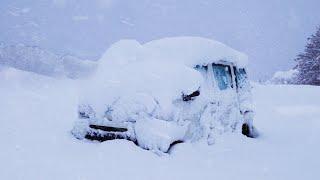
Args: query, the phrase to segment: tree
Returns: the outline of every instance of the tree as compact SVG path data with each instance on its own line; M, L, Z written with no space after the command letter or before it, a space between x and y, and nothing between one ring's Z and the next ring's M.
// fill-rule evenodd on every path
M296 85L297 84L301 84L316 85L320 86L320 27L318 27L318 29L316 33L309 38L308 37L308 42L303 53L299 54L295 60L298 64L293 68L297 70L298 70L298 74L295 80Z

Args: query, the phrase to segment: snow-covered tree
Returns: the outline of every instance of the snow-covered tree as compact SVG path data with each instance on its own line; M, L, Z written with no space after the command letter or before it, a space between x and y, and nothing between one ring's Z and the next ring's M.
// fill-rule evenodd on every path
M298 74L295 80L295 83L299 84L320 85L320 27L318 27L318 29L316 33L309 38L308 39L308 44L307 44L304 52L298 55L296 59L294 60L298 63L297 64L294 69L298 70Z
M268 81L268 83L277 84L293 84L295 79L296 79L298 72L296 69L289 69L291 70L283 71L278 71L275 73L274 74L272 78Z

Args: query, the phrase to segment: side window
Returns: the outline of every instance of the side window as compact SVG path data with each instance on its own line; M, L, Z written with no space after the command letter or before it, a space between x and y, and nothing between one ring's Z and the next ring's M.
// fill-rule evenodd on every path
M208 66L201 65L197 65L193 68L198 71L203 75L206 74L207 70L208 70Z
M236 78L237 88L241 88L240 89L246 86L247 84L247 76L246 72L244 68L240 68L238 69L239 68L235 69Z
M233 88L232 85L232 81L231 70L230 66L217 64L212 64L213 70L213 74L215 79L218 84L218 86L220 90L224 90L229 88Z

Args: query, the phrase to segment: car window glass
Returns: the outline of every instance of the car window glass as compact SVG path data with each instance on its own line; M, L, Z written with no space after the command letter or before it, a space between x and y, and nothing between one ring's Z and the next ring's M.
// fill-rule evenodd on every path
M224 90L230 88L232 88L232 84L231 71L230 67L225 65L221 65L213 64L213 74L216 81L220 90Z
M246 72L244 68L238 68L240 69L236 69L236 79L237 87L239 88L243 88L246 84L247 80L247 76Z
M193 68L198 71L203 75L205 75L208 69L208 66L201 65L197 65Z

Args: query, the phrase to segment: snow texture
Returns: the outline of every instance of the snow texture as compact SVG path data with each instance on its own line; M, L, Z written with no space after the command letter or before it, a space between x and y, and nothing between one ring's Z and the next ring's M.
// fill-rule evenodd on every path
M222 180L227 179L252 180L289 179L293 180L308 179L317 179L320 159L318 154L320 150L319 131L320 104L318 99L320 91L319 87L314 86L274 85L254 85L253 93L256 109L255 126L259 128L261 134L258 139L251 139L236 133L226 133L218 137L214 146L207 146L204 142L192 143L184 143L176 145L168 156L158 156L151 152L141 149L131 142L124 140L117 140L98 143L77 140L69 133L77 116L78 94L78 87L75 82L67 79L56 79L10 68L1 68L0 73L0 116L1 123L0 140L1 144L0 163L0 179L50 180L63 179L75 180L80 179L107 179L131 180L152 179L156 180L171 179L217 179Z
M60 57L60 56L35 46L28 46L21 44L8 46L2 45L0 47L0 65L12 67L23 70L29 71L48 76L57 77L67 77L72 79L83 78L88 76L95 71L96 63L92 61L84 60L78 58L70 55Z
M278 71L275 73L270 81L271 83L278 84L290 84L294 83L295 79L296 77L297 79L298 72L299 71L295 69L291 69L287 71Z
M142 119L136 122L134 127L136 134L137 141L139 145L140 146L146 149L149 149L157 153L157 154L161 154L168 151L171 144L177 141L183 141L187 130L186 126L183 127L178 125L173 122L165 121L158 119L154 119L151 118L147 119Z
M186 65L190 67L194 67L195 65L199 65L222 61L232 62L236 66L241 68L246 66L248 62L246 55L231 48L227 46L220 42L210 39L199 37L173 37L169 38L164 38L159 40L155 40L147 43L143 45L144 49L141 56L157 61L161 60L162 61L179 62Z

